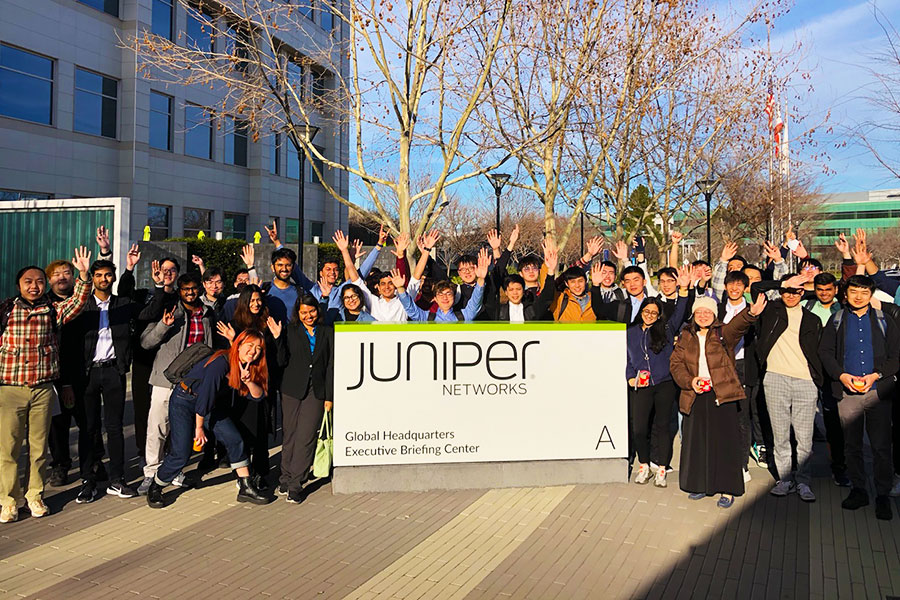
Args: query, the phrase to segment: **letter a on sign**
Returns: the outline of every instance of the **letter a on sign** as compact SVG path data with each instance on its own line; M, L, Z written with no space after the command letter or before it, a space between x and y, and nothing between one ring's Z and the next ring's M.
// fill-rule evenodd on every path
M597 443L594 450L598 450L601 443L607 443L611 444L612 448L615 449L615 446L608 428L604 425Z

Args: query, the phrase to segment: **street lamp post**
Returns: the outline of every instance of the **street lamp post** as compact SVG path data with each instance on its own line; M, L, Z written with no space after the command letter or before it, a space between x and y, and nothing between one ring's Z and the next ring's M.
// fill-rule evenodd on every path
M711 241L710 210L712 196L714 192L719 184L719 180L710 179L697 180L696 185L705 196L706 204L706 227L707 249L707 262L711 264Z
M500 173L489 173L487 176L493 187L495 192L496 204L496 229L499 235L500 231L500 203L501 193L503 188L510 178L510 174Z
M304 250L305 212L305 183L304 179L305 163L305 152L298 142L299 178L298 236L298 266L302 272L304 265ZM305 128L305 136L307 143L311 144L313 139L320 130L318 127L307 125Z

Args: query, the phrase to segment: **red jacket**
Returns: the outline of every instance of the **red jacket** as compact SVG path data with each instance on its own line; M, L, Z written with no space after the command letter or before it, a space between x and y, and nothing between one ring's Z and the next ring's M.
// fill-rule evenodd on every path
M5 331L0 338L0 385L33 386L59 379L59 327L74 319L81 311L89 298L92 288L92 282L83 282L79 277L72 296L62 301L52 303L56 311L56 326L50 321L52 313L50 301L31 306L20 298L14 300Z

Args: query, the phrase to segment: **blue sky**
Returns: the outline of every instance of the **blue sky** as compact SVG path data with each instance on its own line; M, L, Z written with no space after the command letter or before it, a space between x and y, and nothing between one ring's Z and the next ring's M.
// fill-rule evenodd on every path
M828 166L837 174L818 175L818 181L824 192L843 192L900 187L900 182L878 163L852 132L854 125L867 118L879 116L866 103L865 96L873 89L872 78L867 68L873 66L871 57L885 47L885 36L873 13L874 6L896 27L900 28L900 0L879 0L875 2L855 0L797 0L794 9L778 22L773 33L773 46L800 41L805 56L802 64L811 74L814 91L808 95L808 104L804 107L809 113L808 124L820 122L830 108L831 114L828 124L834 129L830 134L822 127L815 135L817 142L832 156ZM846 142L846 147L836 148L841 142Z

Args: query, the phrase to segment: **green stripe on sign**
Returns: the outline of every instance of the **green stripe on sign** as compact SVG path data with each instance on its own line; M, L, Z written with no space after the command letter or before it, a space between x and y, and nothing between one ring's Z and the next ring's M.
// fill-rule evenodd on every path
M518 324L513 324L502 322L450 323L423 323L419 322L403 324L396 323L360 322L335 323L335 331L358 331L364 328L369 328L387 331L403 331L418 330L441 331L491 331L495 332L512 331L624 331L627 326L622 323L608 322L586 323L571 323L537 322Z

